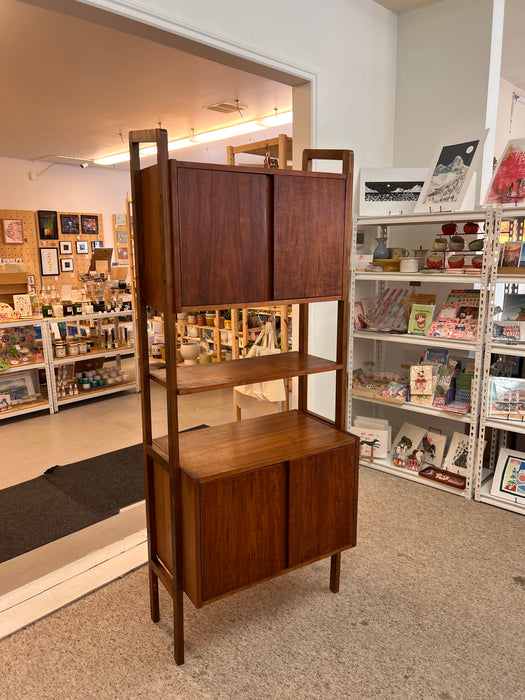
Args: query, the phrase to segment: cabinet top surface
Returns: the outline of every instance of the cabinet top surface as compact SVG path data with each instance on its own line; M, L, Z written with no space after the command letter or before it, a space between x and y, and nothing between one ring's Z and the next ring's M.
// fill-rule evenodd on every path
M250 173L264 176L291 177L322 178L339 179L344 180L351 177L347 174L328 172L295 170L241 166L232 166L220 164L179 161L175 159L170 159L170 164L173 169L193 169L219 171L237 173Z
M266 466L304 457L324 451L356 443L356 438L324 422L295 410L192 431L179 433L180 467L195 481L204 482L237 474ZM155 447L166 460L168 452L168 436L152 441Z

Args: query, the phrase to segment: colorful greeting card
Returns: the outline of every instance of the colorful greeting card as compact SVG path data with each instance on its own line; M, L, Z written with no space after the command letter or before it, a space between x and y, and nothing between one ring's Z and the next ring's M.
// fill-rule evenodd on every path
M408 325L408 334L426 335L432 322L435 305L430 305L414 304L411 309L410 317Z

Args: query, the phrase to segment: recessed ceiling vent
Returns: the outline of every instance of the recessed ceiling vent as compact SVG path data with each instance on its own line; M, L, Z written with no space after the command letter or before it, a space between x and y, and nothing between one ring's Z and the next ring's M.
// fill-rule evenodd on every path
M231 113L246 109L246 107L242 105L237 101L230 101L227 100L208 105L203 107L203 109L214 111L221 113Z

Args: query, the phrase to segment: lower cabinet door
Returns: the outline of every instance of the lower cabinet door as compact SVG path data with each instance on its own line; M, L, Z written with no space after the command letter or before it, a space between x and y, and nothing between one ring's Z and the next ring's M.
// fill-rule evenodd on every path
M287 565L287 463L281 463L234 476L201 484L201 546L202 600L206 601L272 576L285 569Z
M357 494L356 481L357 458L355 445L350 445L289 462L289 566L293 567L338 550L350 547L355 545L356 498Z

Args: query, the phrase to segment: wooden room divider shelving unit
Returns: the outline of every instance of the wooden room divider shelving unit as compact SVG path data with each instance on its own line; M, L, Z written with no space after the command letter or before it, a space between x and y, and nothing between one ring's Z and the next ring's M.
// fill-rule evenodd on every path
M331 557L330 589L338 591L341 551L356 545L358 439L345 432L349 246L351 225L352 170L346 174L312 173L168 161L166 130L130 132L131 165L137 262L138 330L140 353L151 613L153 621L159 621L158 580L165 586L173 600L175 661L184 662L183 591L196 607L319 559ZM238 308L300 303L299 350L274 356L184 367L176 367L176 314L194 309ZM177 396L273 379L299 376L299 409L179 434ZM147 307L161 310L164 314L168 435L153 440L151 416L150 373L147 349ZM313 302L338 301L336 357L334 361L308 355L308 303ZM308 374L336 372L335 422L312 414L307 403ZM140 170L139 145L145 142L157 143L157 165Z

